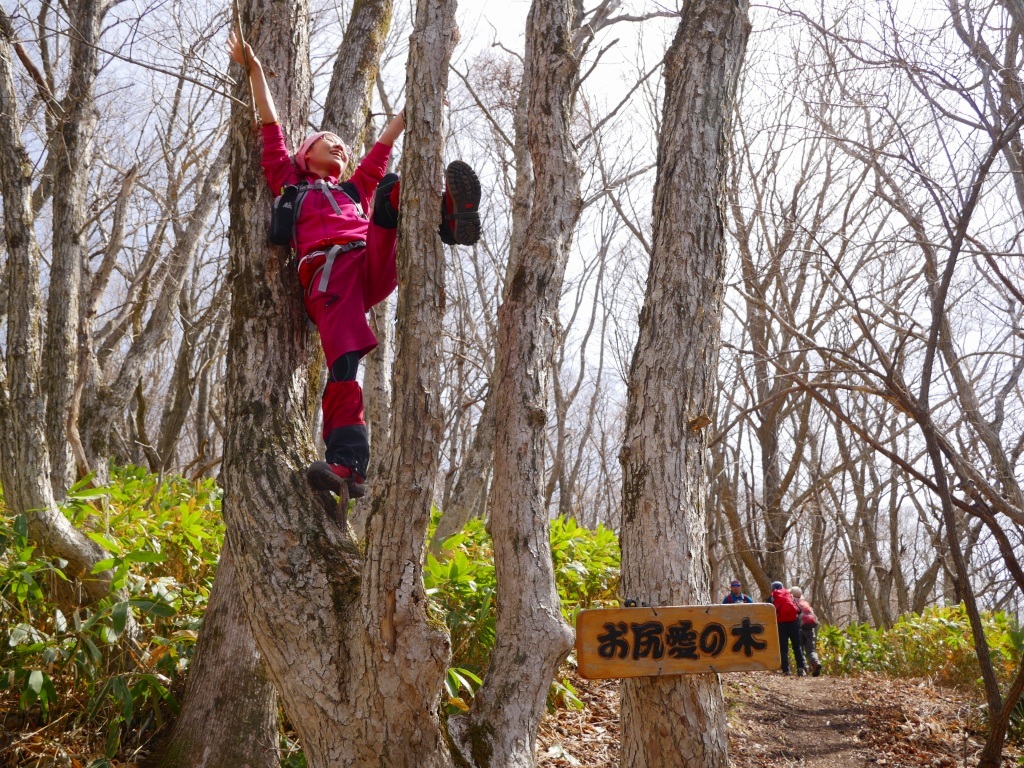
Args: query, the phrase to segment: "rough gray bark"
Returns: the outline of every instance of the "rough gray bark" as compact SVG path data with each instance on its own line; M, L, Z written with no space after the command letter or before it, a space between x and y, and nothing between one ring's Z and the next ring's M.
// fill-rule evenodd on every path
M167 741L150 761L161 768L276 768L279 764L277 696L255 644L238 588L230 545L225 545L221 554L190 673L181 711Z
M0 247L4 248L0 256L0 286L0 326L6 325L7 317L8 293L8 270L6 254L6 239L3 235L3 226L0 222Z
M12 512L27 516L30 534L46 553L69 561L65 573L79 580L86 602L98 600L110 593L110 574L89 575L93 565L107 556L103 550L71 525L57 507L50 481L50 464L45 433L45 394L42 378L41 301L39 251L34 235L30 185L32 165L20 140L21 133L13 79L11 48L14 31L7 14L0 8L0 183L3 189L4 234L7 252L8 319L7 324L5 375L0 392L0 470L5 502Z
M392 0L354 0L350 19L340 45L327 95L321 128L339 134L351 147L362 147L370 137L366 135L372 124L369 118L372 92L377 78L381 56L392 19Z
M623 468L622 563L621 594L652 606L698 604L710 602L706 541L706 506L709 493L707 424L714 409L724 267L724 229L721 204L729 119L749 28L746 0L694 0L685 4L677 33L665 60L665 98L657 161L652 260L636 349L630 371L625 439L621 457ZM634 768L659 766L724 767L728 764L724 703L718 678L712 674L622 681L622 765Z
M578 64L572 42L575 17L574 5L566 0L534 0L527 22L524 86L528 92L527 142L532 158L535 196L517 262L499 312L494 394L495 423L493 492L489 528L494 544L497 591L496 639L484 681L467 716L452 721L451 730L465 760L474 765L533 766L536 734L552 678L571 647L573 634L563 619L551 561L548 520L544 491L547 390L553 344L553 318L557 309L570 243L581 209L578 160L570 129Z
M440 203L442 102L454 32L454 2L419 2L407 76L409 97L399 267L402 288L395 392L396 432L383 486L376 496L369 524L365 558L345 531L324 515L318 498L307 488L301 472L312 456L308 416L313 396L308 367L315 358L294 266L281 250L267 248L264 226L269 199L247 110L235 108L231 118L230 253L233 295L229 331L226 430L223 471L228 538L236 556L240 586L258 646L311 766L446 766L450 763L438 718L440 693L448 658L448 638L429 620L420 569L440 441L438 361L443 306L443 254L434 230ZM300 134L308 112L308 4L303 0L286 5L268 0L242 2L242 23L262 59L287 134Z
M372 502L373 486L381 476L383 459L390 440L391 424L391 395L389 383L390 364L388 359L392 344L392 332L390 319L391 301L387 299L374 307L369 322L378 341L378 347L369 355L363 359L363 385L365 405L365 416L373 463L369 477L370 491L369 497L357 500L350 515L350 521L357 540L365 539L365 526Z
M55 496L61 500L73 477L72 457L67 435L67 426L77 378L80 297L83 265L86 253L85 229L86 197L96 120L94 89L98 68L98 43L103 19L110 4L108 0L82 0L69 6L69 80L55 134L50 137L49 149L57 155L53 171L61 192L53 196L53 249L49 276L43 370L47 401L46 412L46 438L50 451L50 479Z

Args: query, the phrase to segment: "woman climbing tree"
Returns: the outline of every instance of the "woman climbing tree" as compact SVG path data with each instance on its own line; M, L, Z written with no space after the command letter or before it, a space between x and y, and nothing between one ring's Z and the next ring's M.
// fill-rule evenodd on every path
M317 327L328 368L328 380L322 400L325 461L312 462L305 475L312 488L324 494L324 503L330 513L337 507L326 491L339 495L341 508L347 508L348 497L363 497L369 459L362 390L356 378L360 359L378 345L365 314L397 288L396 250L400 186L398 175L385 173L392 146L405 128L404 111L391 120L370 152L362 159L348 180L341 183L352 153L340 137L324 130L307 136L293 156L289 152L260 61L233 30L227 42L234 62L248 69L253 96L263 127L262 168L273 193L277 195L270 237L281 244L290 242L297 252L299 276L309 317ZM472 245L480 238L480 180L469 165L457 159L447 166L439 235L446 244Z

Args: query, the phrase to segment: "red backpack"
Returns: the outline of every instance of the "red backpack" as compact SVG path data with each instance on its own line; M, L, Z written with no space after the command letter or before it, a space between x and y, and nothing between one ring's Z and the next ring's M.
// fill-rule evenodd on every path
M802 626L812 626L816 627L818 623L812 607L806 600L801 599L798 602L800 608L802 612L801 622Z
M786 622L797 621L799 614L799 607L789 591L790 590L784 589L777 589L772 592L772 602L776 609L777 617L777 621L781 623Z

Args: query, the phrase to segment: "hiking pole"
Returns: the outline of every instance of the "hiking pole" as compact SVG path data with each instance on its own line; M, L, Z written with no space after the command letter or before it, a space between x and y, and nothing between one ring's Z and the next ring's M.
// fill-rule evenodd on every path
M244 66L250 99L249 103L253 124L258 124L259 121L255 103L255 97L250 75L250 64L246 50L246 43L242 28L240 13L238 4L238 0L233 0L234 15L236 27L237 27L242 55L245 62Z

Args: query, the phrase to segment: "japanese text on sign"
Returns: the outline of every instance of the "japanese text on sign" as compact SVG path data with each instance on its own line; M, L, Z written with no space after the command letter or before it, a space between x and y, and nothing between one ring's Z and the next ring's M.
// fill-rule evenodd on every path
M577 655L580 672L584 677L619 677L706 672L740 671L758 669L777 669L780 665L778 634L774 608L770 605L738 604L734 605L611 609L580 612L577 622Z

